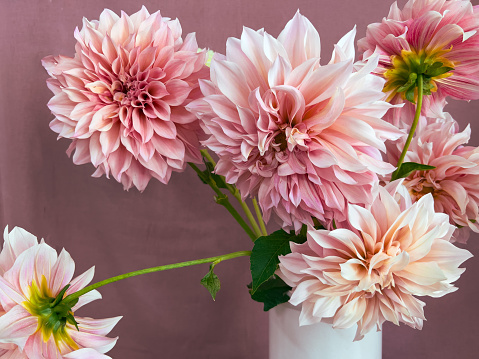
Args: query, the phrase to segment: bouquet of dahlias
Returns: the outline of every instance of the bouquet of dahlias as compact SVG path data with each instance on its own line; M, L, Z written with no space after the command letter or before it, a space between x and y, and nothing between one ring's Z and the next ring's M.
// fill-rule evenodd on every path
M401 9L394 3L387 18L368 26L366 36L357 42L359 57L355 50L356 28L337 41L329 60L320 59L320 36L309 20L298 11L276 38L265 31L245 27L240 38L227 38L226 55L199 48L193 33L183 37L179 21L149 13L145 7L131 16L104 10L97 21L83 20L83 28L75 30L75 57L48 56L42 62L50 77L46 83L54 95L47 105L55 117L49 126L59 137L72 140L67 152L75 164L93 164L95 177L110 176L125 187L143 191L152 177L167 185L173 173L191 167L215 193L215 202L227 209L251 240L242 251L130 272L92 284L93 268L73 280L74 262L66 250L60 253L21 228L5 229L3 249L0 254L0 356L7 358L104 358L117 341L106 336L120 318L97 320L75 316L76 309L100 297L97 288L132 276L199 264L211 264L201 282L215 298L221 284L213 269L223 260L250 255L252 279L248 289L253 300L263 303L265 312L285 302L300 308L299 326L327 321L336 329L355 327L355 342L388 321L422 330L424 315L422 296L440 297L457 289L453 284L465 270L459 266L473 255L453 242L465 243L471 230L479 233L479 148L467 146L471 128L462 129L445 109L447 97L466 101L479 99L479 8L466 0L411 0ZM266 224L276 222L278 230L268 233Z

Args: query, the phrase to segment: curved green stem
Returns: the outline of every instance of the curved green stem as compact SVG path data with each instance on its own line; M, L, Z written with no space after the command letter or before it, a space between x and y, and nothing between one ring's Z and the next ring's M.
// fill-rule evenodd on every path
M251 225L253 230L256 235L256 238L262 236L263 234L251 211L246 203L242 200L241 195L238 189L234 186L230 184L226 184L227 188L230 192L236 198L243 210ZM203 156L216 168L216 163L212 157L209 153L207 149L204 149L200 151ZM262 216L261 219L262 222Z
M257 201L256 197L253 197L252 201L260 227L263 235L266 236L268 235L267 232L265 224L263 219L262 214Z
M423 98L423 75L419 74L417 79L418 85L418 96L415 115L411 128L402 152L398 161L397 169L394 173L399 172L400 167L403 163L410 144L414 135L416 129L418 124L421 113Z
M219 256L189 261L166 265L144 269L131 272L113 277L96 283L86 287L83 289L69 295L63 299L63 302L71 302L83 295L93 290L103 286L107 284L112 283L128 278L149 273L190 266L200 264L217 262L218 263L221 261L235 258L243 256L250 256L252 251L239 251L236 252Z
M231 204L227 196L221 192L214 181L207 181L208 185L214 190L217 195L215 198L215 202L225 207L240 225L243 229L253 241L257 238L256 234L254 233L245 221L237 211ZM192 163L188 163L197 173L201 178L203 173L196 165Z

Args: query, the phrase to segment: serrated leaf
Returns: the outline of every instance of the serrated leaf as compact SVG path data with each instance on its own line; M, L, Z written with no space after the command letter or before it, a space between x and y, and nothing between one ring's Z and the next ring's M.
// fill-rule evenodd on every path
M209 291L211 295L213 300L215 300L217 292L219 291L221 286L220 281L218 277L213 271L213 266L212 266L209 271L201 280L201 284Z
M252 294L250 289L250 293L253 300L260 302L264 304L264 311L268 311L278 305L287 302L289 299L288 293L292 288L285 283L282 279L276 276L271 277L265 282ZM251 288L251 284L247 287Z
M250 260L251 265L252 283L251 293L254 294L261 284L267 281L275 272L279 263L279 255L285 255L291 252L289 242L303 243L306 241L306 237L301 235L296 235L294 233L288 233L282 230L279 230L267 236L260 237L255 241Z
M412 172L417 171L422 171L434 169L437 167L421 164L413 162L404 162L400 167L393 172L391 180L393 181L400 178L405 178L409 176Z

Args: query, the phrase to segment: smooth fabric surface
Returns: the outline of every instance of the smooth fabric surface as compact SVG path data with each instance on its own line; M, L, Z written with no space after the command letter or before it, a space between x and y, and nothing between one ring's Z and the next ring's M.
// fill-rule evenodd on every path
M93 165L75 166L65 153L70 141L58 140L48 125L53 118L46 105L52 95L45 83L47 76L40 62L44 56L61 54L72 56L74 52L73 28L81 25L82 16L96 20L105 6L118 13L123 10L130 14L140 9L141 2L122 0L109 1L89 0L80 1L38 0L19 1L2 0L0 11L0 190L0 226L20 226L44 239L57 249L66 248L77 263L77 273L96 265L96 281L137 269L250 249L253 245L225 210L214 203L212 191L200 182L192 170L174 175L168 187L153 180L142 195L134 189L126 192L114 180L92 178ZM98 318L124 315L112 334L121 338L109 355L116 359L196 358L263 359L268 357L268 318L261 305L251 300L246 287L250 280L248 258L239 258L219 264L215 269L223 284L215 303L199 282L209 267L205 265L146 275L100 288L104 298L81 309L77 314ZM199 45L224 53L227 36L239 37L243 25L257 29L263 27L275 37L298 9L311 20L321 34L323 60L329 60L333 44L357 23L358 38L363 37L367 23L380 21L388 12L390 2L383 0L303 0L299 1L275 0L262 1L254 0L172 0L156 1L144 0L143 4L152 12L161 9L162 15L180 19L184 34L196 31ZM467 270L457 283L459 291L438 299L427 298L426 321L422 332L403 326L385 325L383 351L384 359L417 358L427 359L476 358L479 351L478 333L479 259L473 258L465 263ZM479 102L452 102L447 108L463 127L471 122L474 146L479 144ZM475 255L479 255L479 235L472 235L466 247Z

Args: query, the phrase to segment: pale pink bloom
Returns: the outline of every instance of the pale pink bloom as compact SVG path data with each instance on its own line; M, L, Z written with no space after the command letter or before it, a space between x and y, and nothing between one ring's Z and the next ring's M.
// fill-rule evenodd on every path
M347 328L358 325L355 341L360 339L373 328L380 330L384 321L391 321L397 325L401 322L414 328L421 329L425 319L423 308L425 304L414 296L439 297L458 289L451 284L465 271L458 266L473 255L466 250L458 248L449 242L455 227L449 224L445 213L435 213L432 195L425 196L407 209L409 199L402 199L399 205L395 199L400 193L390 193L382 187L369 210L355 205L348 205L349 229L339 228L331 231L309 228L306 243L300 244L291 243L292 253L281 257L278 275L293 288L290 303L294 305L301 305L300 325L314 324L326 318L336 328Z
M54 249L42 241L38 243L36 237L20 228L15 228L9 233L7 228L4 235L5 241L0 257L0 267L2 272L0 278L0 303L5 312L0 318L0 353L6 358L29 358L33 359L48 358L80 358L84 359L97 358L110 358L104 354L114 346L118 338L105 337L122 317L97 320L99 319L75 317L78 323L79 331L69 322L60 325L56 331L49 331L45 325L46 317L34 311L41 306L53 302L53 300L66 285L71 284L65 295L73 293L85 287L93 279L94 267L72 280L75 266L70 255L63 249L59 256ZM102 298L98 291L94 290L80 297L76 305L72 307L73 312L90 302Z
M101 14L99 21L83 20L83 28L75 30L76 52L73 58L62 56L44 58L42 62L51 77L47 82L48 86L55 95L47 104L56 117L49 125L61 137L73 140L67 152L71 154L74 149L73 161L76 165L91 162L97 169L92 176L111 175L127 189L134 186L143 191L152 176L165 184L169 181L172 171L184 171L187 162L201 162L198 136L201 131L196 117L185 110L184 106L201 95L198 85L198 79L209 79L209 69L205 66L206 50L199 52L194 33L188 34L183 42L180 21L161 17L159 11L151 15L143 6L140 11L130 16L122 12L120 17L106 8Z
M226 57L214 56L211 66L211 81L199 81L204 97L189 104L187 108L199 116L209 138L203 143L220 157L215 173L226 176L226 182L236 184L243 196L257 196L266 220L274 213L284 227L294 226L297 230L304 223L312 224L312 216L329 226L332 219L343 221L347 203L366 204L371 202L378 181L377 173L386 174L394 168L382 161L380 150L384 151L384 140L398 138L402 133L396 128L380 119L392 105L382 101L384 80L369 73L377 67L377 59L372 59L356 73L353 69L355 28L339 41L328 64L320 66L320 36L310 21L298 13L288 23L277 39L262 30L256 31L244 27L241 39L229 38L226 47Z
M434 199L434 205L436 212L446 213L449 217L449 222L459 227L465 227L475 232L479 232L479 148L466 145L470 139L471 131L469 126L462 132L458 132L458 124L448 114L447 121L431 122L419 127L405 157L405 162L413 162L430 165L437 168L426 171L415 171L409 177L405 179L404 184L408 189L413 201L416 201L426 194L431 193ZM456 239L462 242L466 242L469 231L465 229L455 234ZM399 142L397 152L403 149L404 140Z
M473 6L469 0L409 0L401 11L395 2L391 7L388 16L379 23L368 25L366 37L358 41L359 52L363 54L363 60L374 54L380 56L379 65L376 71L388 79L385 90L391 93L393 104L401 100L401 96L396 94L398 85L393 82L399 79L401 71L408 67L411 62L418 61L422 56L425 61L440 62L446 67L452 67L452 71L432 77L431 81L433 86L433 102L447 96L464 100L479 99L479 6Z

